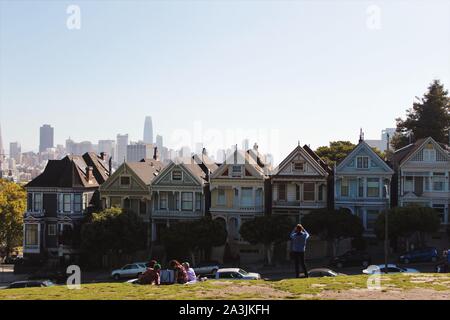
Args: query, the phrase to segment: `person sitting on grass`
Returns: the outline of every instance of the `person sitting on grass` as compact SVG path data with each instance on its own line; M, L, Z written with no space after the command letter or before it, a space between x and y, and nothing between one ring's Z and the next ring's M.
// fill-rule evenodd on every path
M184 267L176 260L171 260L169 264L170 268L174 271L174 278L176 283L180 284L184 284L188 282L188 278L187 273Z
M154 285L160 285L160 275L161 265L157 263L151 268L149 267L139 278L139 283L145 285L143 284Z
M197 277L193 268L191 268L188 262L185 262L182 264L185 270L186 270L188 283L192 283L197 281Z

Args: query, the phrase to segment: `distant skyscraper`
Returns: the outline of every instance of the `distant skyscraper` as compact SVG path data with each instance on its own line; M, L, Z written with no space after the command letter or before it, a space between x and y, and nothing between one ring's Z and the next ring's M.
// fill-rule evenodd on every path
M160 135L156 135L156 144L157 148L161 151L163 147L163 137Z
M39 152L43 152L48 148L53 148L54 144L54 128L47 124L46 124L41 127L40 128L40 139Z
M244 139L242 142L242 150L246 151L249 150L249 139Z
M143 159L151 159L153 156L154 151L153 147L154 148L153 144L139 143L132 143L134 144L129 144L127 147L127 162L138 162L142 160Z
M153 139L153 133L152 118L149 116L148 115L145 119L144 129L143 140L144 143L150 143L150 144L154 142Z
M10 158L15 160L16 164L20 164L21 160L21 147L19 143L17 142L12 142L10 143L9 154Z
M128 159L126 159L127 154L128 138L128 134L123 135L119 134L118 134L116 139L117 143L116 151L117 155L116 162L119 164L121 164Z
M115 141L113 140L99 140L98 143L98 153L102 153L102 152L106 153L110 156L114 158L115 145Z

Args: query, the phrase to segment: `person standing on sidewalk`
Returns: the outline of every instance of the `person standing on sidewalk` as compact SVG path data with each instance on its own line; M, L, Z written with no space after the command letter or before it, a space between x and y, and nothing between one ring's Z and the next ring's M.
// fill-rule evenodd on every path
M301 224L297 224L297 225L292 232L290 236L291 240L291 257L294 261L295 267L295 274L296 278L300 278L299 271L299 265L301 264L304 272L305 278L308 278L308 272L306 267L304 253L305 255L306 242L309 237L309 233L305 230Z

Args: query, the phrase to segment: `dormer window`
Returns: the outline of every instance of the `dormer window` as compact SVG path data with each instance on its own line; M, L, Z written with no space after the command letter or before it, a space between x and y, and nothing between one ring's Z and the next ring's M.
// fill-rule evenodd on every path
M434 162L436 158L436 152L432 144L430 142L423 150L423 160L426 162Z
M180 170L176 170L172 172L172 180L177 181L181 181L182 179L182 172Z
M357 168L360 169L368 169L369 167L369 157L365 156L359 156L361 157L357 157Z
M305 171L305 163L303 162L297 161L293 163L293 171L301 172Z

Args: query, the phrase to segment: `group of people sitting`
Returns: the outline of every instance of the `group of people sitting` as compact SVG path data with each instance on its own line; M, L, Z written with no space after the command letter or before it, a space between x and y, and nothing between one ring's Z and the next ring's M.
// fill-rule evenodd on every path
M139 276L138 282L139 284L148 285L173 284L173 283L184 284L194 283L199 280L197 277L193 268L191 268L188 262L180 263L176 260L171 260L169 263L169 269L162 270L161 265L155 260L151 260L147 265L147 269L144 273Z

